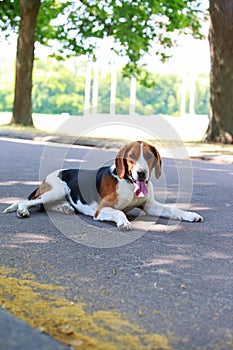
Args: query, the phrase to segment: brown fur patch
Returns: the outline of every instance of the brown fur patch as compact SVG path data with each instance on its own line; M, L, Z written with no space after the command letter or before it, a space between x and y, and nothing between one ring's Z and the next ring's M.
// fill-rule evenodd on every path
M154 161L154 165L153 163L152 168L154 167L155 169L155 175L158 180L161 176L162 172L162 161L161 157L159 153L155 147L146 143L144 143L146 147L146 149L149 149L151 151L155 158ZM148 163L151 172L150 164ZM144 156L145 158L145 153Z
M39 197L43 194L51 190L52 188L52 186L45 182L43 182L38 188L35 193L31 199L35 199Z
M140 141L136 141L138 142L133 142L120 149L116 157L115 162L118 177L121 179L125 176L126 169L126 165L128 168L128 172L130 172L138 159L140 154Z
M102 199L97 210L94 215L94 218L97 218L101 209L105 207L109 207L114 208L115 205L118 199L116 190L116 186L117 180L110 175L109 174L105 174L102 179L100 185L100 195Z

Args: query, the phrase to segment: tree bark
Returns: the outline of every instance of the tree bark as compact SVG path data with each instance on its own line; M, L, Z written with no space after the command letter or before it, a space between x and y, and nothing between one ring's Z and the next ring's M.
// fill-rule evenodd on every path
M210 84L210 124L207 133L207 140L216 142L231 143L233 142L233 0L210 0L210 26L209 37L211 61Z
M18 40L17 44L16 67L15 89L15 93L13 111L13 123L16 124L28 125L32 124L32 76L34 56L35 33L37 17L41 2L40 0L20 0L20 24Z

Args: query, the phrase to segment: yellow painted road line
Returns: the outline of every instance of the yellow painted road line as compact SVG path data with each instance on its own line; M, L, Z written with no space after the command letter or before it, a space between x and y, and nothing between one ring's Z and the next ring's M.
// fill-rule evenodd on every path
M42 284L36 281L32 274L24 275L17 279L17 271L2 266L0 269L0 294L1 306L6 310L25 321L31 326L38 329L63 343L76 349L127 350L154 350L158 349L169 350L173 350L169 344L171 340L164 335L158 334L148 334L146 330L142 329L135 324L131 324L122 314L114 311L105 311L101 310L90 312L86 311L86 305L83 303L71 302L61 295L65 288L46 284Z

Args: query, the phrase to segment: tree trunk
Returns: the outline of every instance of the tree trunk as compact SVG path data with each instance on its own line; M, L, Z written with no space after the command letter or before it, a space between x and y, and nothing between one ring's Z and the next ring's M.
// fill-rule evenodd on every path
M15 95L14 99L13 114L13 123L17 124L28 125L32 124L32 101L31 97L32 93L32 76L34 57L35 30L37 17L41 2L40 0L20 0L20 24L18 40L17 45L16 68Z
M207 133L207 140L216 142L233 143L233 0L210 0L210 28L209 37L211 60L210 87L210 124Z

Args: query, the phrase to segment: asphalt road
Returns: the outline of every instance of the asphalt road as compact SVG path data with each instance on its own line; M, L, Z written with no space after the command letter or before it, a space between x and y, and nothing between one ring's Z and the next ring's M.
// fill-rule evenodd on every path
M233 348L233 252L232 248L233 228L232 212L233 204L233 164L215 164L203 161L176 161L164 158L164 175L160 181L154 181L157 199L171 203L178 202L180 207L199 212L205 218L203 223L179 223L140 216L132 216L135 228L132 232L120 232L110 223L93 222L90 218L52 214L34 211L29 219L18 219L14 213L3 215L2 210L16 199L24 198L35 188L40 176L59 167L92 167L109 162L114 158L115 151L81 147L68 149L56 144L48 147L41 143L1 138L0 143L1 174L0 183L0 215L1 269L0 300L5 311L25 320L31 325L73 347L80 349L110 348L123 349L215 349L224 350ZM39 319L40 307L51 311L51 296L61 302L54 306L54 298L52 309L63 310L62 319L67 319L69 311L63 307L67 301L75 307L85 305L85 318L69 315L69 323L59 334ZM2 327L6 334L6 339L1 335L1 349L24 349L17 334L25 334L32 349L53 349L50 336L40 347L36 339L29 335L27 326L19 324L16 318L13 327L16 333L13 342L9 344L9 337L13 336L7 327ZM7 325L9 315L1 311L0 323ZM58 316L50 314L50 325L56 324ZM107 340L113 347L103 347ZM30 306L26 300L26 294L31 301ZM67 331L69 324L73 327L71 332ZM74 338L77 331L81 340ZM87 318L88 327L82 327ZM42 317L47 318L45 309ZM87 338L92 340L88 347ZM92 322L98 325L94 330ZM39 332L38 337L45 335Z

